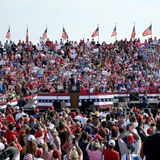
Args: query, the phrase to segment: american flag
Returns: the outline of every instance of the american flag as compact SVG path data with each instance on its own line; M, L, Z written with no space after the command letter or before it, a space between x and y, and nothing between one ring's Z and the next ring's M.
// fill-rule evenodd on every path
M6 34L6 39L8 39L8 41L11 37L10 30L10 26Z
M134 24L133 29L131 35L131 39L134 39L136 35L135 26Z
M62 33L62 37L64 40L68 39L68 35L64 27L63 28Z
M45 40L47 37L47 28L46 28L42 36Z
M92 37L93 37L99 36L99 27L97 27L95 31L92 33Z
M152 24L141 34L144 36L152 35Z
M28 32L28 28L27 26L26 35L26 44L30 43L29 42L29 36Z
M111 35L111 37L116 36L117 35L116 26L115 26Z

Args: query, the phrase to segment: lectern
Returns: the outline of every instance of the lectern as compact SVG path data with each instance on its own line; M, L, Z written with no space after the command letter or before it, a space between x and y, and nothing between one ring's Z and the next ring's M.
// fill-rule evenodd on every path
M79 100L80 88L80 84L73 84L69 86L69 88L68 92L70 97L71 107L72 108L78 108L79 106Z

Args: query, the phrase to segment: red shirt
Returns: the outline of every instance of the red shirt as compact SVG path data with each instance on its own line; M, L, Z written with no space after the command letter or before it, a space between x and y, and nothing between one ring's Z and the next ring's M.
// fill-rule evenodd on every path
M107 148L103 150L104 160L120 160L120 157L118 152L112 149L109 149Z
M5 139L6 138L8 143L10 143L11 139L11 138L13 135L17 136L17 132L9 130L7 130L4 134Z
M16 146L18 149L20 153L24 150L23 149L21 145L17 142Z

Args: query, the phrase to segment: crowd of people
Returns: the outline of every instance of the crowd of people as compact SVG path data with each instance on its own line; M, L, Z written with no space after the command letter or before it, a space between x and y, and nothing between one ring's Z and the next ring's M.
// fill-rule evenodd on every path
M79 82L81 87L81 93L118 92L128 92L133 91L142 93L146 91L149 92L158 92L160 84L159 81L160 74L159 65L160 41L155 38L147 40L143 43L138 39L133 41L121 40L111 44L95 42L93 38L90 42L88 38L86 41L82 40L80 42L72 41L63 42L63 39L59 42L51 42L49 39L45 42L35 45L30 42L30 44L20 41L16 44L11 41L6 41L4 45L0 42L0 87L1 99L5 101L16 98L30 95L41 91L50 93L61 92L68 92L69 79L73 78L75 82Z
M49 39L45 42L35 45L31 42L27 44L21 41L16 44L11 41L6 41L4 45L0 42L0 90L2 101L6 102L12 99L20 97L22 101L15 106L7 105L6 110L0 110L0 160L73 160L158 160L159 156L160 110L154 116L149 108L139 109L134 106L132 108L122 107L112 107L108 108L104 111L85 112L81 113L78 109L72 110L65 108L59 112L55 111L54 106L49 108L45 112L41 113L37 107L33 112L29 114L24 111L23 107L26 103L23 97L42 92L54 93L59 92L67 92L71 82L80 84L81 89L81 93L120 92L130 92L134 91L140 93L159 92L160 66L160 41L155 38L142 43L139 39L132 41L123 40L110 44L96 42L92 40L87 39L87 41L82 40L79 42L68 41L64 43L63 41L53 43Z
M51 107L41 114L36 107L33 114L28 115L28 114L24 112L23 107L7 105L7 109L0 112L0 159L3 160L76 160L147 160L158 160L159 158L160 134L159 136L160 128L160 113L159 109L157 113L154 117L150 109L145 110L134 107L132 108L121 107L113 108L108 108L104 111L95 110L95 112L81 113L78 109L72 110L65 108L59 112L55 111L54 107Z

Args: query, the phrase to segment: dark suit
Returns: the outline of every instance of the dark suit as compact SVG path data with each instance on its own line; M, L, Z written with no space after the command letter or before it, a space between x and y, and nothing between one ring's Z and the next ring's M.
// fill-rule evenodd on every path
M160 160L160 133L157 133L153 135L148 137L145 139L143 149L144 155L146 155L146 160Z
M147 96L145 95L143 95L142 100L142 106L143 108L147 108L149 103L148 100Z

